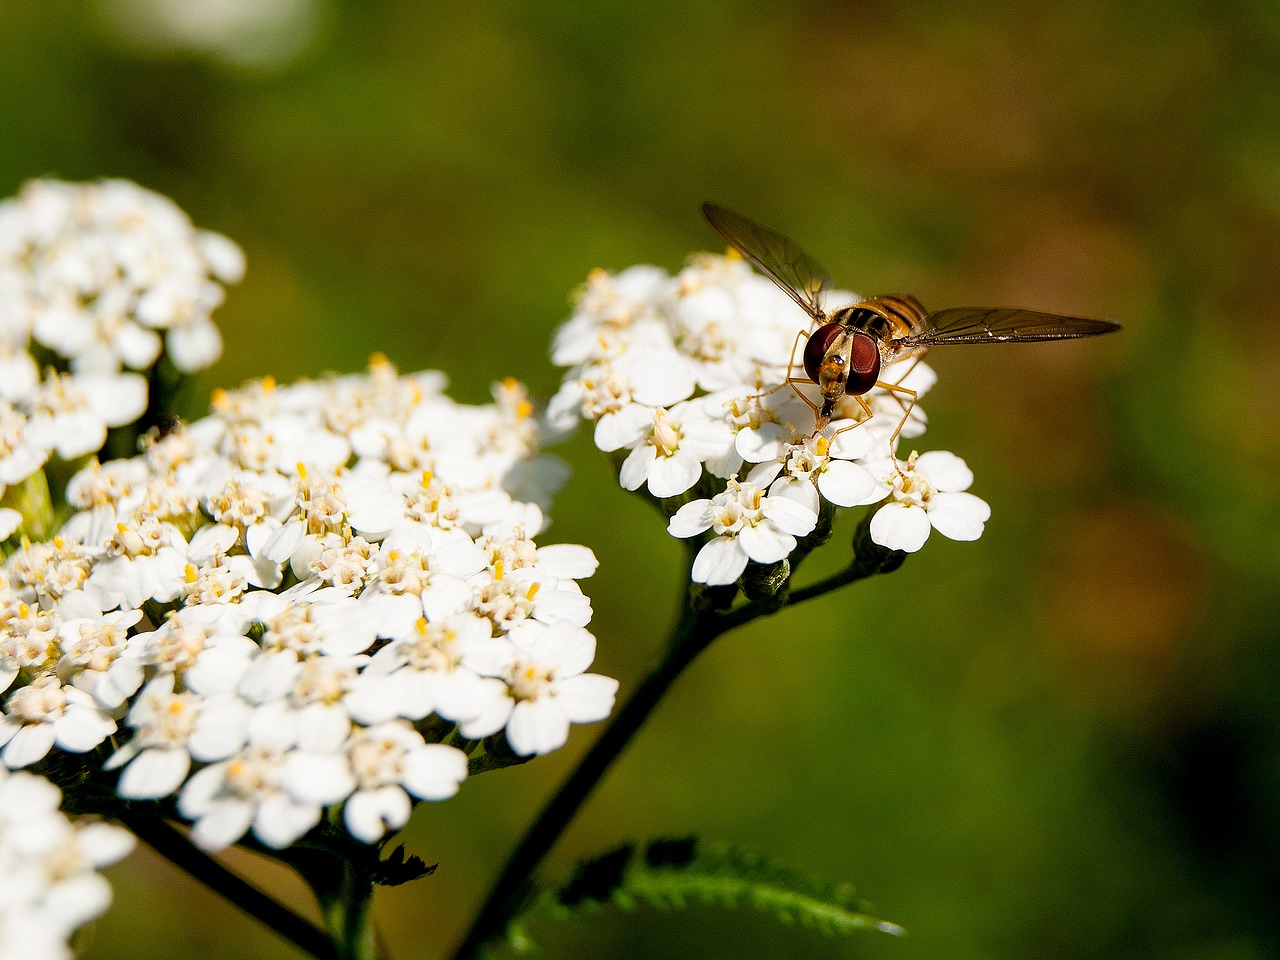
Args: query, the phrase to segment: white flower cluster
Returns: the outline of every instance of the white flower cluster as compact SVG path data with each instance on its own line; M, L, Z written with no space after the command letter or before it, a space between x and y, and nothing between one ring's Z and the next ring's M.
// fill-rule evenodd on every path
M110 884L96 871L121 859L133 846L133 837L124 829L95 821L73 822L58 810L62 793L46 779L23 772L12 773L0 768L0 960L70 960L72 953L67 940L80 926L102 914L111 902Z
M221 282L236 282L243 272L243 255L232 242L217 234L194 230L187 216L170 201L124 180L78 185L40 179L27 184L18 197L0 202L0 495L39 470L53 454L69 461L101 450L109 429L135 422L148 406L148 386L144 373L166 355L179 370L190 372L210 365L221 353L221 338L209 315L223 298ZM0 537L9 537L20 519L11 509L0 510Z
M27 351L30 341L68 361L73 371L103 375L150 368L164 351L178 369L187 373L210 366L220 355L222 342L209 314L223 302L223 284L239 282L244 272L244 256L234 243L220 234L195 229L186 214L167 198L120 179L83 184L38 179L25 185L17 197L0 202L0 345L7 363ZM0 397L14 401L14 370L0 367ZM29 390L35 366L21 362L21 391Z
M918 403L903 424L908 407L895 394L876 387L864 397L874 416L865 418L854 398L844 398L827 427L815 433L815 409L784 383L802 332L811 329L811 319L780 288L736 257L703 254L674 276L652 266L634 266L614 275L594 270L578 297L576 310L555 336L552 361L570 369L547 411L550 423L567 432L582 418L593 422L596 446L620 458L620 485L670 502L670 534L685 538L713 533L696 557L691 578L706 584L734 584L750 562L768 564L783 560L817 524L823 501L838 508L883 503L873 518L870 535L882 546L910 552L920 549L932 529L954 539L977 539L990 512L986 504L966 491L973 477L959 457L940 451L899 460L889 441L901 422L901 439L922 435L926 420ZM880 379L923 394L936 377L917 357L887 365ZM857 301L851 294L834 294L829 307ZM804 376L798 358L790 374Z
M489 406L464 406L446 397L440 374L399 375L385 358L375 358L368 373L282 387L266 380L215 395L211 417L146 437L142 456L87 466L70 479L65 498L75 511L52 540L24 543L9 556L0 581L0 685L7 689L0 718L0 762L12 769L36 763L54 749L85 754L116 738L106 769L120 769L117 791L127 800L176 797L199 842L215 849L235 842L249 830L267 846L285 847L319 822L325 807L341 804L351 835L370 843L407 822L413 798L438 801L454 794L467 771L466 747L501 732L517 755L543 754L564 744L571 723L599 721L611 711L617 681L586 672L595 655L590 604L575 582L594 573L596 558L586 547L534 543L546 524L543 508L566 474L561 462L538 454L539 426L523 388L512 380L499 385Z

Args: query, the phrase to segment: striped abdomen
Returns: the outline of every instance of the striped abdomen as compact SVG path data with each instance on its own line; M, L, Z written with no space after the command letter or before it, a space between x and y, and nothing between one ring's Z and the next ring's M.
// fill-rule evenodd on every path
M830 320L867 334L879 344L883 354L893 340L908 337L919 331L927 314L925 308L913 296L879 296L835 311ZM885 356L886 361L892 358Z

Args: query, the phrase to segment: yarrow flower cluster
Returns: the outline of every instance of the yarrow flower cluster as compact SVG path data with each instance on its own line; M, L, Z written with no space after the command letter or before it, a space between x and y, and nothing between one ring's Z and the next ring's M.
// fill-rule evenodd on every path
M546 524L544 508L565 475L561 463L538 453L539 427L523 388L511 380L496 387L494 404L475 408L450 401L437 374L399 375L384 358L376 358L367 374L283 387L266 380L214 396L214 414L193 424L147 435L140 457L84 466L68 483L67 500L76 509L55 538L22 544L9 558L0 581L0 659L9 688L0 718L0 761L14 769L38 762L54 749L84 754L114 736L123 744L106 760L124 799L177 798L199 841L213 848L233 843L249 830L267 846L285 847L318 823L324 809L342 803L349 833L370 843L407 822L412 798L439 801L457 792L473 742L502 733L516 755L544 754L564 744L571 723L601 720L612 707L617 682L586 672L594 657L590 603L576 584L597 566L587 547L535 543Z
M223 301L223 284L239 282L244 272L244 256L234 243L218 233L195 229L186 215L171 200L121 179L82 185L41 179L26 184L18 196L0 203L0 337L9 357L26 349L29 340L67 360L75 371L114 374L122 369L143 370L153 365L164 351L177 369L188 373L210 366L221 354L221 338L210 314ZM11 375L0 375L7 388L12 385ZM15 400L14 393L4 390L4 399Z
M45 180L28 183L18 197L0 202L0 493L38 471L52 455L69 461L101 450L109 429L129 424L141 417L149 402L146 372L163 358L186 373L209 366L221 353L221 339L209 315L224 297L222 283L236 282L243 272L243 255L231 241L215 233L197 230L171 201L122 180L80 185ZM11 510L0 510L0 536L10 536L19 519Z
M497 384L490 404L469 407L449 399L441 373L399 374L385 357L375 357L366 373L282 387L268 378L213 395L212 414L186 427L173 420L142 435L140 456L99 462L107 430L137 421L146 408L146 374L165 356L182 371L212 363L221 341L208 316L244 265L230 240L196 230L171 202L121 181L82 186L37 181L0 207L0 322L10 367L0 373L0 482L10 487L0 517L7 558L0 572L0 770L63 770L73 754L126 800L172 800L199 844L216 850L251 834L267 847L287 847L335 811L355 839L371 844L404 825L416 800L443 800L457 792L472 760L494 767L560 748L572 724L599 721L612 710L617 681L588 672L595 655L590 603L577 584L597 567L588 547L539 543L551 497L568 475L563 463L539 452L545 430L520 383ZM57 357L42 378L31 355Z
M897 441L923 435L926 422L923 410L878 387L863 398L874 415L868 418L854 397L845 397L824 429L816 431L814 409L785 380L803 372L793 354L812 321L790 297L736 256L701 255L675 276L653 266L634 266L616 274L594 271L578 295L576 309L554 338L552 361L569 368L547 411L550 423L567 432L582 418L593 423L596 446L618 458L620 485L629 490L644 489L668 509L672 536L707 538L693 565L692 580L713 585L736 583L749 561L767 565L784 559L817 524L824 508L880 504L869 533L883 547L910 552L920 549L932 528L953 539L977 539L990 512L986 504L966 491L973 477L958 457L940 451L898 460ZM916 356L890 363L880 379L923 395L937 378ZM858 301L852 294L834 293L828 308Z
M0 767L0 960L67 960L72 954L67 941L79 927L103 913L111 903L111 887L96 870L120 860L133 848L133 837L121 827L94 821L73 822L60 812L61 791L46 779L26 772L11 773Z

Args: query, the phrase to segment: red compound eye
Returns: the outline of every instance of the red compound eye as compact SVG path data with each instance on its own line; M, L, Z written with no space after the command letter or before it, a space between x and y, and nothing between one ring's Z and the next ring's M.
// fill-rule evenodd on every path
M864 394L874 386L878 378L881 362L879 347L873 338L863 333L855 333L851 339L850 352L849 372L845 390L847 394L856 395Z
M807 374L815 383L819 382L818 370L831 344L844 328L841 323L828 323L818 328L810 337L804 349L803 362Z

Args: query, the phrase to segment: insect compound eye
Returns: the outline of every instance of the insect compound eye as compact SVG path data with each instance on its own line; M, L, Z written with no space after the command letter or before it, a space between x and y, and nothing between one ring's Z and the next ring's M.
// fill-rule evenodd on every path
M850 358L848 379L846 383L846 393L856 395L864 394L875 385L880 371L881 361L879 348L874 338L862 333L855 333L850 342Z
M819 382L818 371L831 344L844 328L841 323L828 323L818 328L810 337L804 349L803 362L807 374L815 383Z

